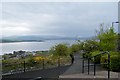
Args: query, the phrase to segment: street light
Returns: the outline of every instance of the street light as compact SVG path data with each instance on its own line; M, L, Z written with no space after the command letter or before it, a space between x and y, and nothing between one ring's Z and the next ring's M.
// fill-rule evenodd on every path
M120 51L120 41L118 39L118 46L117 50ZM119 23L119 21L115 22L112 22L112 27L114 27L114 23ZM120 33L118 31L118 37Z
M112 28L114 25L114 23L120 23L118 21L116 22L112 22Z

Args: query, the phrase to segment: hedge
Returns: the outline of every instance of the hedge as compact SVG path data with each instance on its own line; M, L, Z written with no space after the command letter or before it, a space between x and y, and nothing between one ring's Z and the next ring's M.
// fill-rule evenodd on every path
M99 64L100 63L101 55L99 55L94 58L96 59L93 58L91 59L94 63ZM92 57L98 54L100 54L100 51L95 51L90 53L90 57Z
M113 71L120 71L120 54L117 52L110 52L110 69ZM108 55L106 54L102 56L101 55L101 59L100 63L107 63L108 57ZM106 64L101 65L105 68L109 67L106 65L108 64Z

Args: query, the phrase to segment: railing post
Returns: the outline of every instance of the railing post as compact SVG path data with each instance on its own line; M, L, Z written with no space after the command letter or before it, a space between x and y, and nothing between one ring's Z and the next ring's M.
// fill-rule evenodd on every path
M84 60L83 58L82 65L82 73L84 73Z
M89 73L89 57L88 59L88 75Z
M110 53L108 51L108 80L110 77Z
M25 71L25 59L24 61L24 73Z
M44 58L43 60L43 70L44 68Z
M58 57L58 67L60 67L60 57Z
M96 74L96 66L94 61L94 77ZM95 58L94 56L94 60L95 62Z

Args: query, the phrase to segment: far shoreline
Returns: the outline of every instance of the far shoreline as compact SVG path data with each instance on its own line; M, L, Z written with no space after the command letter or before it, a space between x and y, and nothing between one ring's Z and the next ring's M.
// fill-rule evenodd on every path
M34 52L49 52L49 50L35 50L31 51L27 50L16 50L16 52L21 51L30 52L32 54ZM2 56L6 54L10 55L8 54L15 54L13 52L15 51L12 52L4 53L5 54L0 54L0 56Z
M1 43L17 43L20 42L18 43L25 42L46 42L44 41L12 41L10 42L0 42Z

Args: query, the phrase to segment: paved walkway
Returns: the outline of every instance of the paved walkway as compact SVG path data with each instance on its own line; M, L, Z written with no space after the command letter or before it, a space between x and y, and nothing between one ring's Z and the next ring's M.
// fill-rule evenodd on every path
M62 74L71 66L69 65L65 66L57 67L54 68L48 69L37 70L24 72L22 73L18 73L9 75L5 75L1 77L4 78L1 80L23 80L25 77L25 80L31 80L39 77L46 78L58 78L60 74Z
M75 54L74 53L75 62L71 65L73 66L69 67L69 69L65 71L62 75L59 76L59 78L107 78L107 74L108 72L104 69L99 66L96 66L96 76L93 75L93 66L90 66L90 73L88 76L87 71L87 66L85 68L85 72L86 73L82 74L82 58L80 56L80 52L79 52ZM109 77L114 78L118 78L118 73L114 72L111 72L111 76ZM87 65L87 60L86 62L85 60L85 65ZM90 64L92 64L91 62Z
M74 62L70 68L61 75L75 74L81 73L82 69L81 71L82 67L82 59L80 58L80 54L77 54L77 52L74 56L74 60L75 58Z

